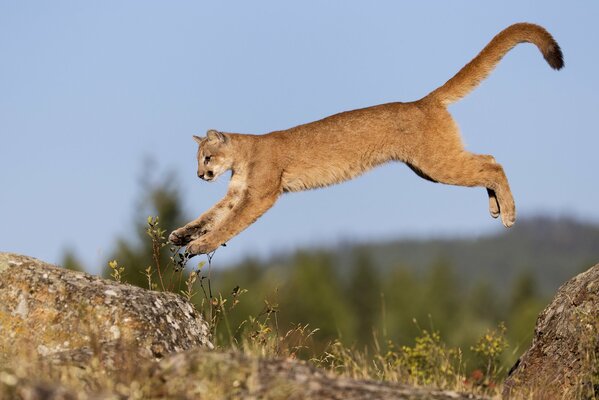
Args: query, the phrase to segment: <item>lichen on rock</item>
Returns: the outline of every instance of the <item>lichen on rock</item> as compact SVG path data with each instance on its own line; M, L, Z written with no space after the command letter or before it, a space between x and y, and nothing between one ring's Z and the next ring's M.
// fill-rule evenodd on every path
M122 346L135 348L141 357L158 359L168 354L196 347L211 348L208 325L190 303L177 294L151 291L125 284L115 282L80 272L71 271L51 265L31 257L8 253L0 253L0 358L9 359L19 354L32 353L42 356L94 348L117 342Z
M593 267L573 278L561 286L553 300L538 316L531 347L521 356L510 372L504 386L504 397L509 398L585 398L589 394L597 396L599 372L599 263Z

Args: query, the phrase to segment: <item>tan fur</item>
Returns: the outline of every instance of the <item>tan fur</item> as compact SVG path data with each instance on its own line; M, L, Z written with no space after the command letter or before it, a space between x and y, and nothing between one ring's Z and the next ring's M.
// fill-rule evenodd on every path
M174 244L187 245L188 253L197 254L211 252L247 227L271 207L282 193L323 187L351 179L376 166L391 161L403 161L420 176L435 182L464 186L479 186L487 188L490 212L493 217L501 216L504 225L509 228L516 220L515 206L505 173L492 156L469 153L464 149L458 128L447 110L446 105L463 97L484 79L507 52L520 42L530 42L536 45L552 67L558 69L563 66L561 50L549 33L540 26L521 22L511 26L498 34L477 56L446 83L419 101L407 103L391 103L340 113L318 121L263 135L250 135L209 131L206 138L193 137L198 143L198 176L208 181L213 180L227 170L233 171L228 191L224 198L197 219L174 231L169 238Z

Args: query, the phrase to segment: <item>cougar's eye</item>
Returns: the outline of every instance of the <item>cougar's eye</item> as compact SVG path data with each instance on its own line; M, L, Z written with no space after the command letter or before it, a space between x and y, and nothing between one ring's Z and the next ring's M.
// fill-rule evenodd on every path
M204 164L208 164L211 160L212 157L210 156L205 156L204 159Z

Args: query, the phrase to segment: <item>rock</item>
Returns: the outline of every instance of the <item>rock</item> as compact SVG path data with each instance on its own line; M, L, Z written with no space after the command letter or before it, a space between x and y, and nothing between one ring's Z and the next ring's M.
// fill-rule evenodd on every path
M282 399L356 400L449 399L483 399L473 395L422 387L414 387L387 382L358 380L337 377L309 365L302 361L290 360L256 358L237 352L207 352L200 349L172 355L160 361L150 373L149 381L152 385L151 394L160 398L193 399L197 398Z
M554 299L538 317L531 346L512 368L504 385L504 398L577 398L599 394L599 329L599 264L570 280L559 289Z
M102 358L113 360L120 355L113 349L132 348L140 358L157 359L171 353L198 347L211 347L208 326L191 304L176 294L152 291L57 267L30 257L7 253L0 253L0 362L26 354L65 360L70 354L72 360L84 362L86 357L95 352L99 352Z

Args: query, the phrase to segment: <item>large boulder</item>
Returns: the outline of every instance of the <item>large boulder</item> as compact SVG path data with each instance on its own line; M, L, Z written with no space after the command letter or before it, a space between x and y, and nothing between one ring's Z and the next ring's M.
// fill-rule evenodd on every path
M83 359L94 351L115 353L124 348L131 350L138 356L147 359L158 359L168 354L197 347L211 347L208 325L190 303L177 294L151 291L54 266L30 257L8 253L0 253L0 362L24 355L47 357L59 356ZM115 354L102 354L110 359Z
M599 395L599 264L573 278L561 287L553 300L538 317L531 346L520 358L510 372L504 386L504 398L511 398L584 398Z

